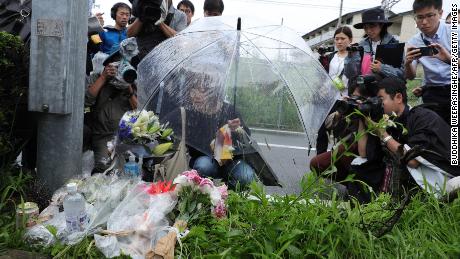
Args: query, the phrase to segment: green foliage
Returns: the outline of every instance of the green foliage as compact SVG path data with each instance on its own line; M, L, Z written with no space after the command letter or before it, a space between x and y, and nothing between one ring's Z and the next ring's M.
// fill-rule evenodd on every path
M460 254L460 227L457 223L460 219L460 199L448 206L440 203L434 198L425 196L421 193L415 197L392 232L378 239L371 233L375 228L379 228L391 214L390 195L381 195L373 202L367 205L343 203L333 200L326 205L318 200L310 200L310 195L299 201L293 196L275 196L269 203L266 199L256 200L248 200L242 195L231 193L228 200L230 211L227 219L221 220L210 219L206 224L193 226L188 236L183 240L182 257L189 258L302 258L309 257L332 258L392 258L396 257L439 258L457 258ZM257 193L250 193L261 198L265 193ZM180 253L181 249L177 246L176 253Z
M4 32L0 32L0 100L2 100L0 103L0 167L2 167L13 159L14 159L18 149L21 145L21 141L13 136L13 127L15 120L15 111L20 104L20 100L24 100L26 91L27 81L26 79L28 72L25 68L24 61L24 48L20 38Z
M302 131L302 127L296 105L292 97L285 86L275 94L275 86L249 86L238 88L236 103L238 109L246 123L249 127L258 127L280 129L295 131Z

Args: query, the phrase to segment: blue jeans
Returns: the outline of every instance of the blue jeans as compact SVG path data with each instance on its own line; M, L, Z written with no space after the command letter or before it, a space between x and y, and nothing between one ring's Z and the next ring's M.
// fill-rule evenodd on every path
M244 161L240 159L234 160L222 166L219 166L218 162L212 158L207 156L199 156L195 161L193 165L193 169L197 170L201 177L209 177L218 179L222 179L227 182L230 188L235 189L238 183L243 188L247 186L256 179L255 172L253 168L248 164Z

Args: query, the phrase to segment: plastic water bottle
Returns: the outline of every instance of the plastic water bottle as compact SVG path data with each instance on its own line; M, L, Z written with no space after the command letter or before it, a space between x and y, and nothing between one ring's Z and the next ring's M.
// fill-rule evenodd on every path
M135 161L135 157L134 155L130 155L129 158L129 162L125 163L124 167L124 171L126 175L134 177L138 177L139 175L139 166Z
M89 218L87 215L85 205L85 199L81 194L77 192L77 185L78 184L74 183L67 184L67 189L68 193L64 200L63 204L65 216L66 226L69 233L84 231L87 226L88 226L89 222Z

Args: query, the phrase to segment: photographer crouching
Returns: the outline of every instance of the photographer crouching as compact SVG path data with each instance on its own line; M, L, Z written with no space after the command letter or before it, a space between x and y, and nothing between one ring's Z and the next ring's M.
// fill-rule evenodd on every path
M154 48L163 41L176 35L176 33L181 31L187 27L187 17L185 13L176 9L173 5L172 0L132 0L133 14L136 18L134 22L129 26L127 31L128 37L136 37L139 50L139 60L141 60Z
M92 150L94 151L95 166L92 173L100 173L107 169L109 161L107 143L112 140L118 128L119 122L124 113L127 111L136 109L138 104L136 93L136 87L134 83L137 77L137 73L129 63L132 57L138 54L136 43L134 38L129 38L121 42L120 46L120 50L107 57L103 63L103 68L99 73L97 68L88 78L87 83L88 87L85 96L85 107L90 109L89 122L89 135Z
M450 151L450 129L446 122L433 111L423 107L423 105L415 107L411 109L407 104L407 90L404 82L396 78L387 77L378 83L378 96L382 101L384 113L388 115L397 114L395 121L407 129L407 134L403 134L402 127L390 127L384 128L376 127L375 123L376 119L367 117L365 124L373 126L373 134L379 137L382 146L386 148L391 152L400 156L399 151L405 153L418 146L423 149L437 153L437 155L429 152L425 152L411 160L407 164L407 169L415 182L424 189L433 191L435 193L441 193L447 181L455 176L460 176L460 168L455 166L450 165L449 157ZM358 149L360 157L365 158L369 156L367 150L369 138L363 137L358 144ZM359 127L363 128L364 124Z
M330 151L319 154L310 160L310 168L323 177L328 178L333 181L340 182L346 179L350 173L362 168L362 171L371 171L375 172L379 171L383 176L384 167L381 159L382 153L377 151L372 153L367 162L359 168L352 168L352 161L358 154L358 146L355 133L359 130L359 117L351 114L356 110L375 118L379 117L379 112L377 107L381 107L381 102L376 96L378 91L377 82L380 78L375 75L369 75L365 76L359 76L351 80L349 91L353 93L348 97L344 97L343 100L337 101L334 107L335 111L328 116L325 122L326 129L334 131L334 136L340 138L344 142L333 148L337 150L336 156L337 160L333 162L336 170L332 175L323 175L328 168L331 168L332 158L334 151ZM377 137L371 136L369 143L379 143ZM350 115L348 124L345 118ZM365 182L373 182L372 178Z

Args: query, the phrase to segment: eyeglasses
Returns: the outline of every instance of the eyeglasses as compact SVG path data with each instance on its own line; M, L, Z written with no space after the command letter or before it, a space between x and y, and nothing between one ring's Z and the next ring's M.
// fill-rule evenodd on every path
M424 20L425 19L430 20L434 18L437 14L438 13L429 13L425 15L418 15L414 16L414 19L418 22L420 22Z

